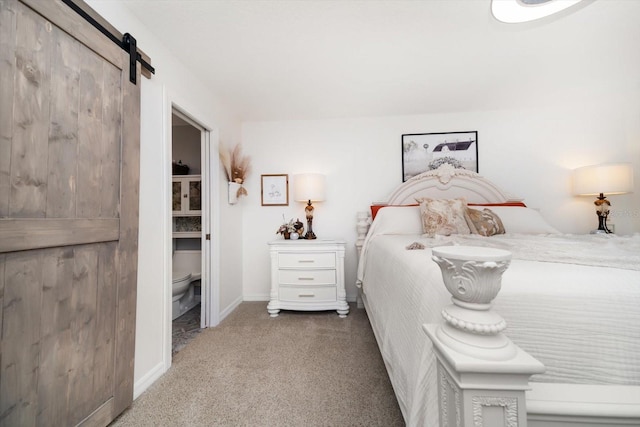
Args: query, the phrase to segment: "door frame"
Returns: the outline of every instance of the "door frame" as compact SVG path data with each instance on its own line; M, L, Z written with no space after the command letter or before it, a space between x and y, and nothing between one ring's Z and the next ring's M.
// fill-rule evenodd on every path
M213 327L219 323L220 256L219 221L220 201L219 178L219 162L218 158L219 134L217 128L210 126L173 100L167 96L165 100L166 110L165 117L166 153L167 176L164 182L167 201L171 200L171 188L172 177L171 164L173 143L172 138L172 115L176 114L193 126L201 131L201 154L202 204L203 208L201 245L202 251L202 295L203 309L201 317L201 327ZM164 350L167 370L171 366L172 332L172 219L171 203L167 203L165 214L167 226L165 230L165 239L167 251L165 255L167 270L164 297L165 301L164 310L165 314L164 331ZM210 240L204 239L207 234L211 236Z

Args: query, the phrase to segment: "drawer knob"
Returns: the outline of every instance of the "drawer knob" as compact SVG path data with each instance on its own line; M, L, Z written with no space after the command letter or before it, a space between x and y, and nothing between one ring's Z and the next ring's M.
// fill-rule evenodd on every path
M312 297L316 296L312 293L310 294L298 294L299 297Z
M298 277L298 280L311 281L315 280L314 279L313 277Z
M314 261L313 259L309 260L304 259L302 260L297 261L300 263L313 263Z

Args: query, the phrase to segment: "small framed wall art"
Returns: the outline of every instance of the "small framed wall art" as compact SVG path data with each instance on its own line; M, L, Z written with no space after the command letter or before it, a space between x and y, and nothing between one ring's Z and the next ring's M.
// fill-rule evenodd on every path
M450 163L458 168L462 168L478 172L478 131L465 131L463 132L427 133L419 134L402 134L402 166L403 182L416 175L432 169L437 169L442 163Z
M262 206L288 206L289 202L289 189L288 174L263 174L261 177L261 202Z

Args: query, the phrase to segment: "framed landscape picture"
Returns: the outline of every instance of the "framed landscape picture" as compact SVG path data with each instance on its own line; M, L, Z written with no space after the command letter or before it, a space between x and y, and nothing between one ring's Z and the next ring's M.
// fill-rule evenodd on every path
M402 134L402 166L403 182L416 175L432 169L436 169L443 163L450 163L456 167L478 172L478 138L477 131L466 131L462 132L427 133L417 134Z
M263 174L261 177L261 194L262 206L288 206L289 203L288 198L288 174Z

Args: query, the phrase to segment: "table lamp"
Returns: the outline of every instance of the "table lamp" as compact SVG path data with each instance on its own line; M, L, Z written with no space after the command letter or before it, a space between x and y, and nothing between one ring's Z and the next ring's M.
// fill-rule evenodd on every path
M605 164L585 166L574 170L572 175L573 179L573 194L581 196L590 195L599 195L594 203L596 207L596 212L598 216L598 229L591 233L611 233L606 224L610 209L611 204L606 198L605 194L612 195L629 193L633 191L633 169L630 163L610 163Z
M294 191L294 200L302 202L307 202L307 206L305 207L305 211L307 222L307 231L303 238L307 239L316 239L316 236L313 231L312 225L314 210L312 203L322 201L325 199L325 193L326 181L324 175L315 173L309 173L307 174L302 174L294 175L293 179Z

